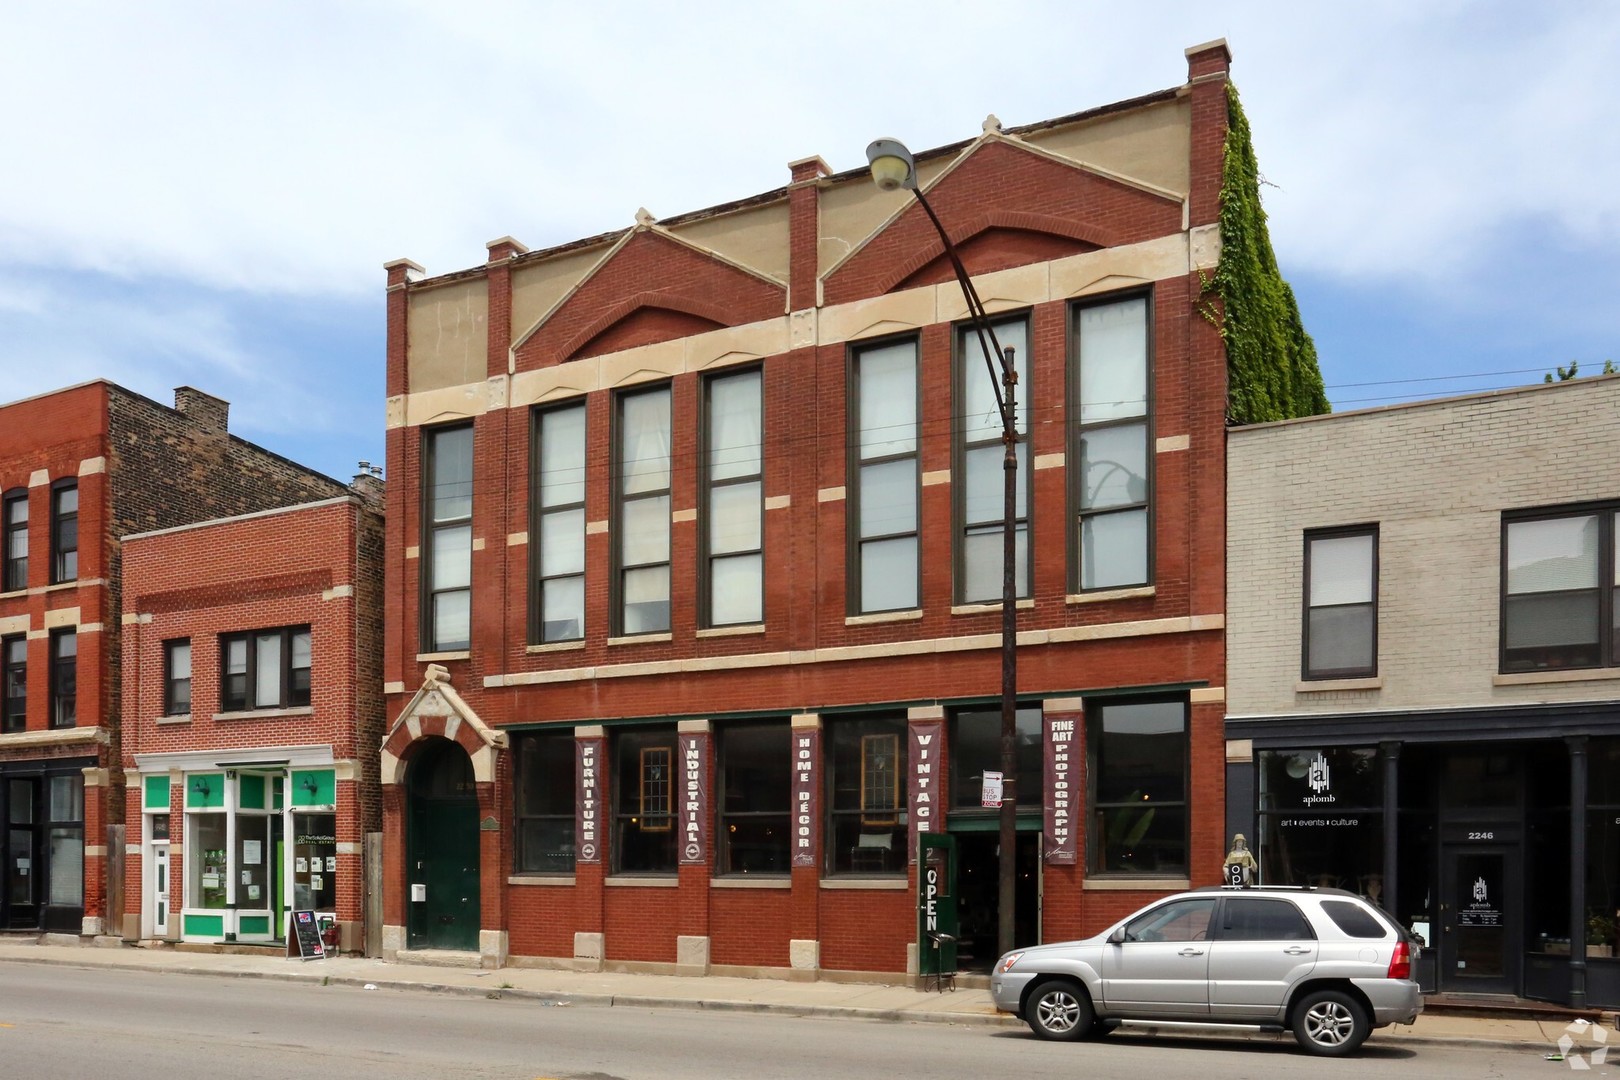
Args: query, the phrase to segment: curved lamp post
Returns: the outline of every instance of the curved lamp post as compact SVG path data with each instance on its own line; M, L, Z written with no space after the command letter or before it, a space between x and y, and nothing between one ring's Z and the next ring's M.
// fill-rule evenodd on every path
M898 140L883 137L868 145L867 155L873 179L881 191L910 190L921 205L938 234L965 298L969 317L979 341L993 387L1002 428L1004 467L1001 721L1000 739L1003 792L999 821L998 888L998 953L1005 953L1015 947L1016 783L1017 758L1016 701L1016 508L1017 432L1015 408L1016 373L1013 348L1001 349L984 308L955 246L917 183L914 155Z

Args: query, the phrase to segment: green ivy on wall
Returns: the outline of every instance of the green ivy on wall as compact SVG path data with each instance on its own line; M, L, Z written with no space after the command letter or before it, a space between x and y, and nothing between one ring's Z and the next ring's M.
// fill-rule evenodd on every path
M1221 300L1219 316L1212 305L1205 304L1205 314L1219 325L1226 345L1229 384L1227 421L1232 424L1260 423L1330 412L1313 342L1304 328L1294 294L1278 270L1260 197L1260 176L1248 124L1235 87L1228 82L1228 129L1224 149L1220 220L1221 252L1216 271L1205 287Z

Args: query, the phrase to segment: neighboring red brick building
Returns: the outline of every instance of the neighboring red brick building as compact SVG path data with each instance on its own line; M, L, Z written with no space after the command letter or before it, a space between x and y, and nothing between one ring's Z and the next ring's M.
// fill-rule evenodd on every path
M287 911L303 909L332 920L328 944L354 952L363 948L363 840L380 827L376 748L384 731L380 679L382 555L381 481L362 474L352 495L130 536L124 540L123 647L123 765L129 791L125 818L131 853L125 868L124 937L251 942L285 941Z
M863 170L834 174L815 157L792 164L788 186L718 207L534 252L504 237L477 268L421 281L407 260L388 264L388 470L396 496L387 524L385 689L391 728L383 749L385 956L416 949L479 950L483 961L692 972L896 973L918 969L917 850L923 832L955 842L964 966L988 966L997 926L995 810L980 808L985 772L999 770L1001 454L987 376L943 249L908 192L880 193ZM956 241L1021 375L1018 939L1057 940L1094 930L1158 894L1218 880L1223 852L1225 352L1201 290L1216 261L1229 54L1221 41L1190 50L1187 85L1059 119L1004 131L992 117L977 139L917 155L921 183Z
M0 406L0 792L0 930L45 930L98 935L107 931L109 864L120 860L124 799L119 753L121 539L130 533L343 494L346 486L228 434L228 403L188 387L177 389L172 409L108 382L96 381Z

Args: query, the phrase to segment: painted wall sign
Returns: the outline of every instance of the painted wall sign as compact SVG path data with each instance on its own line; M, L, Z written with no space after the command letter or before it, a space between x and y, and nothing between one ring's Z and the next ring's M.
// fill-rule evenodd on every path
M708 862L707 825L707 752L708 736L704 734L683 734L678 737L681 785L677 818L680 830L678 841L678 862L682 865L702 865Z
M576 739L576 788L579 798L576 820L576 863L596 864L602 862L602 771L606 740L599 738Z
M938 784L942 760L943 720L913 722L909 727L912 766L908 782L909 819L908 832L908 863L915 863L919 832L936 831L940 818L936 813L941 795Z
M820 730L811 728L792 730L792 796L793 818L791 832L791 867L816 867L816 825L818 812L817 803L816 763L820 755Z
M1074 801L1077 772L1075 765L1078 720L1073 717L1054 716L1046 719L1044 755L1046 802L1044 814L1045 862L1055 865L1072 865L1076 863L1078 847L1074 825Z

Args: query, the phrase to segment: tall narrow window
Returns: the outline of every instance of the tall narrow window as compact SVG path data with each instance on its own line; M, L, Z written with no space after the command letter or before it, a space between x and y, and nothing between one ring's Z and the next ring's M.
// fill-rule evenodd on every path
M627 731L615 735L612 797L614 804L614 833L611 847L616 873L675 873L677 864L674 794L676 789L675 769L677 736L673 726L651 730Z
M226 635L221 637L221 709L226 712L308 706L311 701L311 651L309 627L290 627Z
M180 715L189 714L191 710L191 644L189 639L177 639L165 643L165 682L164 715Z
M576 809L575 742L571 729L565 733L522 734L514 737L515 837L515 871L519 873L570 873L574 872L575 814Z
M1501 671L1510 672L1620 665L1620 526L1620 517L1611 506L1518 515L1504 521L1501 632Z
M997 399L1001 364L994 356L987 367L985 350L971 325L958 328L956 387L959 467L954 488L958 519L957 601L963 603L1000 601L1003 591L1005 496L1003 426ZM1028 436L1031 385L1027 319L998 322L993 326L1001 348L1014 348L1017 377L1015 426L1017 463L1014 517L1015 537L1015 586L1018 596L1030 596L1028 505L1032 488Z
M458 651L470 648L470 585L472 553L473 432L471 425L432 430L425 433L424 497L425 501L422 560L424 580L423 640L430 651Z
M583 402L535 413L532 501L535 516L532 545L535 579L531 640L550 642L580 640L583 636L584 619L586 410Z
M660 632L670 630L671 396L668 386L619 396L615 456L618 500L614 534L619 578L617 632L624 635Z
M762 372L757 370L713 377L705 381L703 548L705 553L706 625L715 626L757 623L763 620Z
M846 500L851 540L849 610L858 614L917 608L919 599L917 343L915 339L859 349L853 355L850 374L851 432L850 498Z
M3 547L3 563L0 567L0 591L15 591L27 588L28 560L28 491L8 492L3 499L3 537L0 541Z
M52 488L52 511L51 534L52 548L51 579L52 584L75 580L78 576L78 520L79 492L75 481L60 481Z
M826 729L829 747L827 865L830 874L905 874L907 827L905 814L906 722L903 715L832 719Z
M1071 411L1071 502L1075 509L1075 532L1071 539L1078 573L1072 576L1081 591L1145 585L1151 578L1151 474L1149 448L1150 410L1150 303L1142 296L1074 308L1072 336L1075 372L1070 381L1078 399Z
M73 727L76 723L76 686L77 640L75 629L53 630L50 635L49 695L51 726L59 728Z
M1377 673L1377 527L1307 532L1305 542L1306 613L1304 641L1303 677L1307 680L1369 676Z
M1188 867L1188 728L1186 699L1151 702L1110 702L1089 707L1087 741L1091 833L1087 845L1091 873L1184 877Z
M24 635L0 639L0 680L3 684L3 696L0 703L0 733L22 732L26 728L27 673L26 668L27 640Z
M791 793L791 757L789 724L785 721L734 725L719 729L719 786L720 797L718 871L722 874L787 874L789 870L789 817Z
M78 908L84 901L84 808L83 791L84 779L82 774L50 775L47 802L49 904Z

